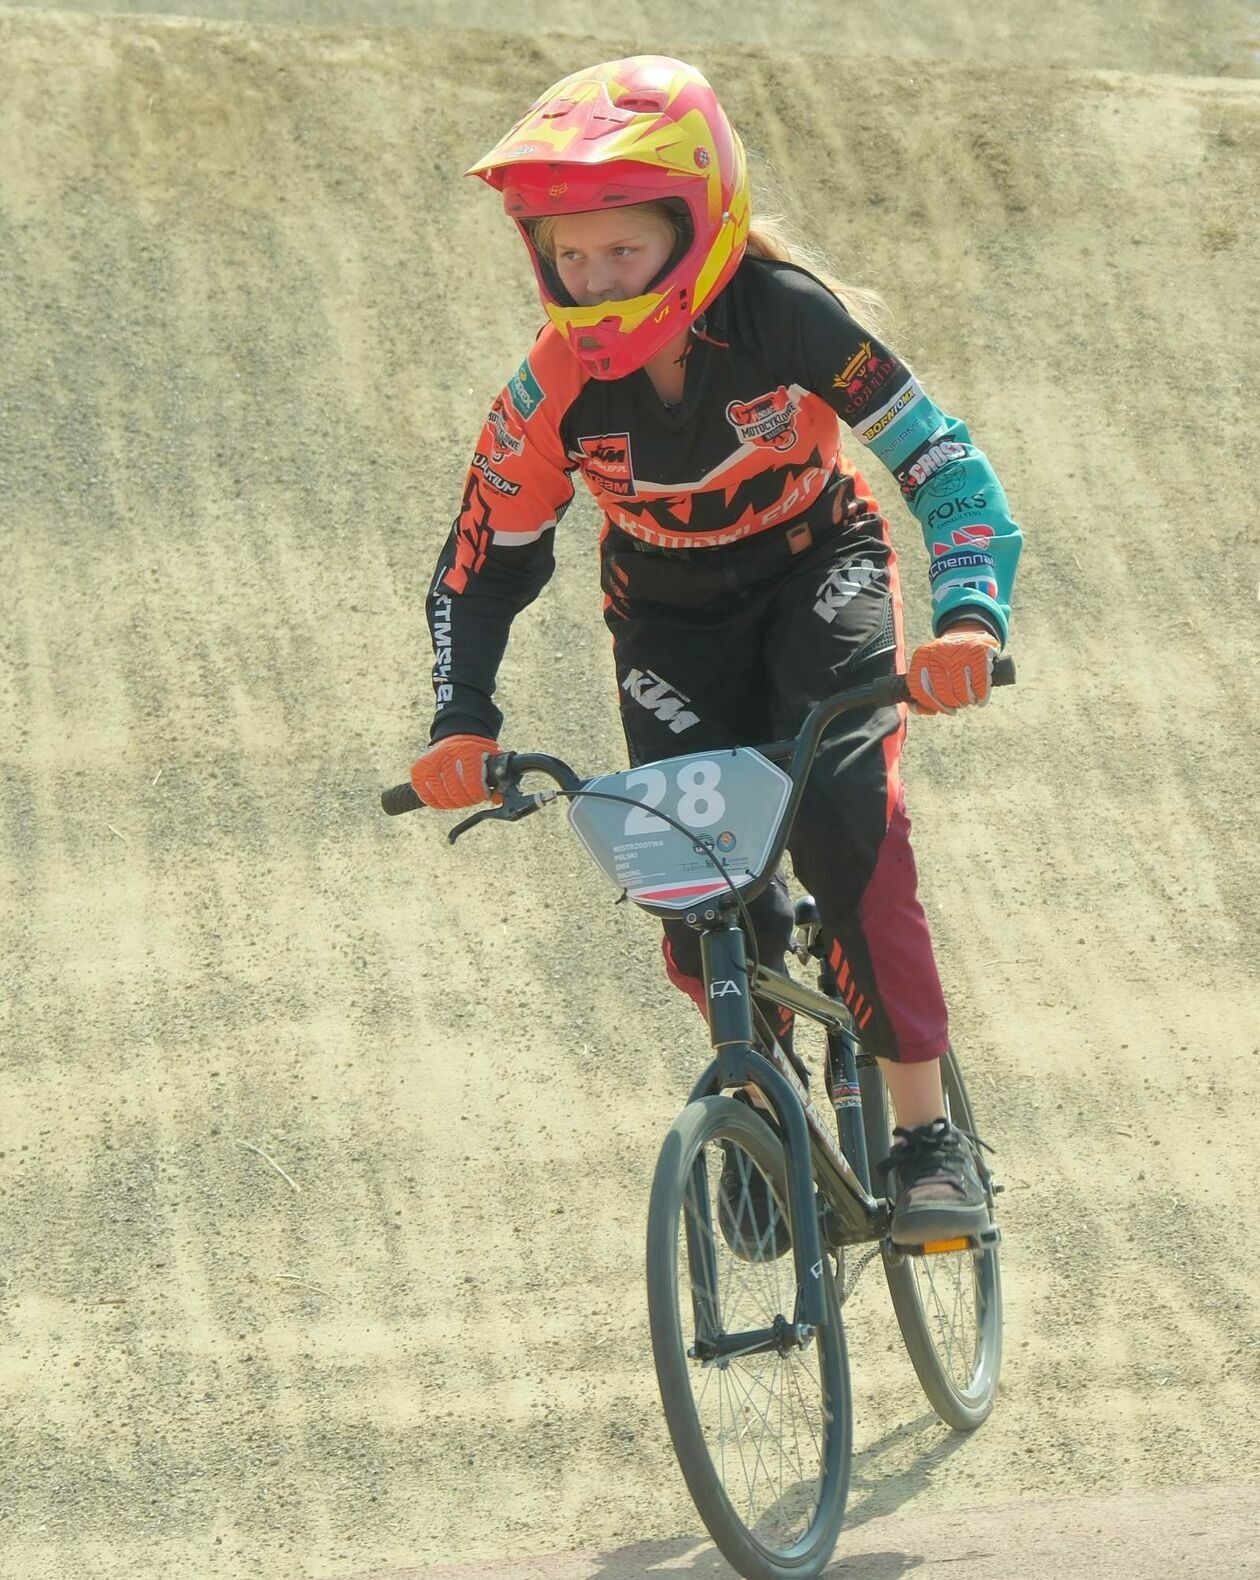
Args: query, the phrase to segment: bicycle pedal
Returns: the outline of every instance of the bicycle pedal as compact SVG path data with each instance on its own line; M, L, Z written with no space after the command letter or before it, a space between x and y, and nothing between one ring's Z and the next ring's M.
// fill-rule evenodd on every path
M993 1223L975 1235L953 1237L917 1245L905 1245L894 1242L888 1236L881 1242L885 1256L895 1265L900 1264L907 1256L924 1257L970 1251L974 1254L980 1254L997 1247L1001 1240L1001 1229Z
M975 1242L970 1236L961 1236L923 1243L920 1247L914 1248L920 1254L924 1256L938 1255L965 1251L974 1248Z

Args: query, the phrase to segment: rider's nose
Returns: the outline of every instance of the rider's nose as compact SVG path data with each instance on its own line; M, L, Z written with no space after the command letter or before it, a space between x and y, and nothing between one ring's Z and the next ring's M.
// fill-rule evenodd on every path
M588 293L597 301L610 300L615 299L618 293L616 283L612 270L606 267L594 266L588 274L586 283Z

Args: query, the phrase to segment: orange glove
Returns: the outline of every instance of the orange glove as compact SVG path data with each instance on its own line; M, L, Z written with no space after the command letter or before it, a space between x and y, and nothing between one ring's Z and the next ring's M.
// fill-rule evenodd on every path
M488 791L485 774L487 756L500 753L499 743L492 739L471 735L458 734L446 737L432 744L412 766L409 778L416 793L429 807L442 810L455 810L474 805L483 800L494 799Z
M987 627L975 621L959 621L940 636L918 647L910 658L907 679L912 698L911 708L918 714L952 713L971 703L983 705L989 700L992 665L1000 649L1000 643Z

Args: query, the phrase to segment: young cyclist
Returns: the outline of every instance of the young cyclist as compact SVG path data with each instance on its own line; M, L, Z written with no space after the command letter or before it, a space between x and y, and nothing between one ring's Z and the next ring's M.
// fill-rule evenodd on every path
M471 171L498 190L527 247L549 323L489 411L428 599L437 707L429 747L412 767L412 786L428 805L451 810L486 798L484 768L503 721L491 698L513 617L539 594L554 569L553 542L579 473L603 510L601 581L632 762L794 735L812 703L840 688L905 668L899 583L886 520L841 441L841 421L895 478L930 547L933 639L916 648L907 667L915 712L944 714L988 699L992 661L1005 643L1021 536L993 470L960 421L941 412L906 366L813 275L788 261L781 243L752 227L744 150L707 81L691 66L647 55L582 70L554 85ZM948 1048L947 1014L918 886L898 768L905 710L878 709L840 719L821 747L789 848L795 872L818 901L831 961L866 1048L878 1056L899 1116L891 1176L893 1239L906 1245L973 1232L988 1221L971 1143L945 1119L939 1060ZM793 923L784 885L776 882L752 907L761 959L781 962ZM664 923L667 974L704 1009L697 934L681 921Z

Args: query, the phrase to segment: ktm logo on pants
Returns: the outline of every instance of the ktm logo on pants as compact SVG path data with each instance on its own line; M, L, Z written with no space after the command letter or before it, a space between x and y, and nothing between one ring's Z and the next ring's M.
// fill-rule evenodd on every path
M833 622L840 610L865 588L878 585L880 574L879 568L870 559L863 559L847 567L834 569L818 590L818 597L813 610L827 623Z
M647 710L669 725L672 733L681 733L699 721L699 716L683 707L686 699L651 671L631 669L622 683L621 689Z

